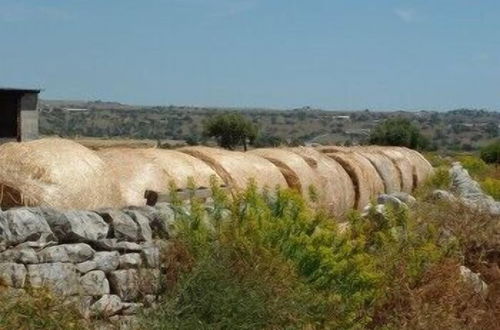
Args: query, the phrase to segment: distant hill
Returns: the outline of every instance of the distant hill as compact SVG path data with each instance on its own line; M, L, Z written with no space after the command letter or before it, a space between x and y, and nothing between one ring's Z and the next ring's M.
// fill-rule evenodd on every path
M217 113L231 111L240 111L260 128L260 142L264 145L269 141L279 141L290 144L318 143L355 144L365 141L371 130L381 121L391 116L403 116L409 118L421 127L424 134L439 148L474 150L495 138L500 124L500 113L482 110L464 109L443 112L423 111L415 112L393 111L389 112L361 111L330 111L307 108L288 110L225 108L208 108L184 106L135 106L122 104L117 102L41 100L40 130L42 134L69 137L113 137L162 140L187 140L194 143L203 142L202 131L203 120Z

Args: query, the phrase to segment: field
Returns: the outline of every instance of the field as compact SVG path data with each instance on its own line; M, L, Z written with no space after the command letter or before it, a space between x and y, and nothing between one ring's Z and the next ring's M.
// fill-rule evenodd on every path
M428 111L412 112L378 112L366 110L357 112L333 111L305 108L290 110L252 109L228 109L169 106L165 107L137 107L111 103L95 102L43 101L40 119L41 134L68 137L88 137L138 139L151 139L169 146L174 146L178 143L195 143L206 142L202 135L204 119L213 114L226 111L240 111L260 128L260 135L256 142L257 146L265 146L276 141L290 145L313 143L330 144L354 144L366 141L372 129L381 121L391 116L399 116L408 117L418 125L422 131L432 142L431 148L447 150L476 150L498 136L498 126L500 122L500 113L480 110L458 110L446 112L432 112Z

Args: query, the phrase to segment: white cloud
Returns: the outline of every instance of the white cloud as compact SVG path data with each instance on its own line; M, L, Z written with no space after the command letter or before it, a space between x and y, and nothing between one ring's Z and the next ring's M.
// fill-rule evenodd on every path
M408 8L399 8L394 10L394 14L403 21L407 23L409 23L414 22L417 18L417 13L414 9Z
M0 4L0 21L7 22L24 22L30 20L54 20L58 21L65 20L69 20L72 16L67 12L59 8L40 5L29 5L21 3L9 3L5 4Z

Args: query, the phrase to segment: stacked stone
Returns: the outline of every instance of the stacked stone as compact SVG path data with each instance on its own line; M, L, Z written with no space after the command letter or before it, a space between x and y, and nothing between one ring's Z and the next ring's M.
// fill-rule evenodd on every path
M175 214L168 204L160 204L155 207L128 208L123 210L75 211L60 212L49 208L16 208L0 213L0 284L15 289L22 290L27 287L51 289L59 295L77 303L84 317L101 316L112 318L123 318L136 313L144 306L154 302L162 288L161 273L164 269L160 263L161 250L168 248L168 240L174 234L173 225Z

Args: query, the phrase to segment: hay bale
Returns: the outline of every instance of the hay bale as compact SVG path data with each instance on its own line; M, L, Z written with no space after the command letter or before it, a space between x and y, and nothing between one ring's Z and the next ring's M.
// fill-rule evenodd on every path
M408 193L412 193L414 186L414 166L411 161L407 158L405 154L401 153L400 151L393 147L384 147L374 146L370 147L375 153L379 153L384 155L388 157L393 163L398 170L399 177L401 184L401 191Z
M398 147L397 150L404 154L410 160L414 167L413 175L414 175L414 188L423 183L433 172L433 168L431 164L427 161L423 155L416 151L408 148L402 147Z
M118 183L119 190L121 197L121 206L142 206L146 205L145 193L147 189L158 192L169 192L169 177L152 161L143 155L141 149L119 148L110 148L97 151L97 153L110 169L114 175Z
M385 193L388 194L401 191L401 176L398 170L390 158L383 154L375 152L374 150L369 147L354 147L353 150L354 150L369 161L377 171L383 182L384 186Z
M334 151L331 149L327 149L334 152L326 153L326 155L332 158L342 165L353 181L356 197L354 207L355 209L362 210L371 200L375 198L380 194L384 192L384 184L377 171L371 163L367 159L356 152L343 150L344 151Z
M195 188L209 188L211 179L213 176L216 181L222 184L222 180L213 169L204 162L186 153L172 150L158 149L144 149L140 151L143 156L158 166L175 186L180 189L184 189L189 187L189 180L194 184Z
M256 149L249 152L249 153L257 155L266 159L275 165L281 172L285 178L289 187L298 191L303 194L304 197L309 198L310 187L314 187L316 192L321 193L321 178L317 174L302 157L289 150L283 149L272 149Z
M320 190L324 195L324 199L325 203L333 214L340 217L344 216L346 212L354 206L355 198L355 193L352 181L348 174L341 165L332 159L317 151L312 148L299 147L290 149L290 150L303 158L316 173L320 177L321 183Z
M103 207L120 207L120 198L116 180L104 161L94 152L72 141L61 139L49 138L23 143L8 143L0 146L0 204L3 209L16 206L46 206L61 209L95 209Z
M263 158L253 154L206 147L199 146L195 147L186 147L177 150L183 152L201 160L210 166L233 192L243 191L247 188L250 181L253 181L259 189L266 187L273 189L277 186L288 187L287 183L281 172L274 164Z

